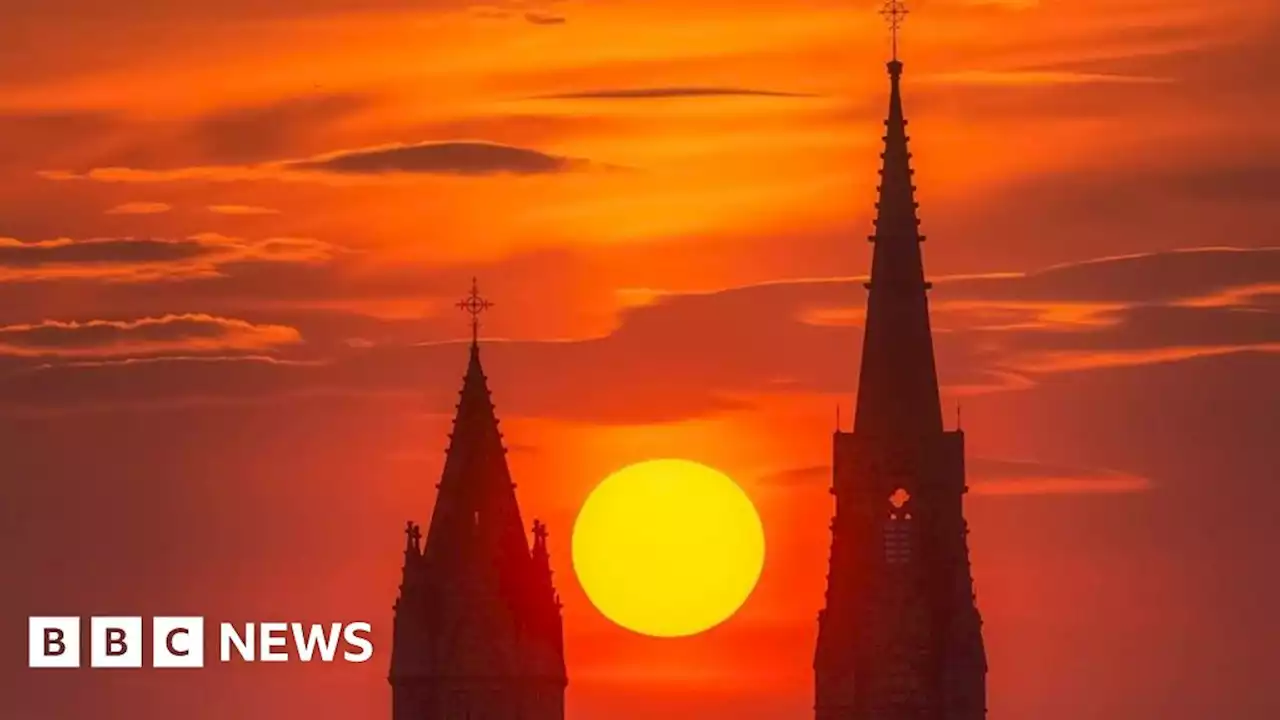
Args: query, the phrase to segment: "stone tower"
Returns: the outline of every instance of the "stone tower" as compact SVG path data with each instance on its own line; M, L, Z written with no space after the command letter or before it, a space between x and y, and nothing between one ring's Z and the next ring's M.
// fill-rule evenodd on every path
M862 360L853 432L835 432L832 492L835 503L825 608L820 613L815 665L816 720L982 720L986 714L986 658L970 566L963 503L966 488L963 432L944 430L932 341L919 228L901 94L902 63L898 61L888 62L890 96L873 245ZM895 32L905 10L895 0L885 6Z
M419 527L410 521L407 528L402 582L395 610L390 678L393 696L393 720L563 720L566 684L560 602L552 582L544 524L534 521L532 548L526 538L494 408L481 363L480 347L474 336L425 547ZM476 315L488 306L473 290L472 296L459 305Z

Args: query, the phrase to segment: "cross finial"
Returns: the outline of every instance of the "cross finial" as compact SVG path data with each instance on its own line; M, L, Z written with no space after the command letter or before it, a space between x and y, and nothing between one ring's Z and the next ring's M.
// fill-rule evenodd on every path
M478 289L477 280L473 276L472 288L468 297L458 302L455 306L471 315L472 319L473 340L473 344L478 343L478 338L479 316L486 310L492 307L492 303L479 294Z
M422 536L420 528L417 524L412 521L407 521L405 532L407 538L407 542L410 547L417 549Z
M892 60L897 61L898 34L909 12L903 0L885 0L880 13L885 19L891 31L892 45Z

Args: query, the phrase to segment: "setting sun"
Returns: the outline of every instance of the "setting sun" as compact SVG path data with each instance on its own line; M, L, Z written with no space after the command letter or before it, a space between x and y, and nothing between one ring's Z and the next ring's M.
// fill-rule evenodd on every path
M581 585L593 604L611 621L641 634L663 637L694 635L724 622L739 609L754 589L763 567L765 548L763 528L757 511L745 492L725 474L691 461L666 459L642 462L617 471L604 480L589 496L575 523L572 541L573 564Z

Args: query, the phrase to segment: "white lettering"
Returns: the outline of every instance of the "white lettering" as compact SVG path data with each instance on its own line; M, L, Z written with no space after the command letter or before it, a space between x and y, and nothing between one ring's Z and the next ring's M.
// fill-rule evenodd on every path
M242 660L246 662L253 662L255 658L254 641L254 623L247 623L245 627L245 633L242 639L232 624L223 622L220 626L220 662L231 662L231 646L234 645L240 655Z
M287 638L282 634L289 629L288 624L276 622L260 623L260 662L283 662L289 659L288 651L281 651L274 649L284 647L287 643Z
M344 658L347 662L362 663L371 659L373 652L373 645L370 639L360 636L359 633L371 634L371 625L366 622L357 622L345 626L344 638L347 644L360 649L359 653L354 653L349 650L344 653Z
M315 651L318 647L320 654L320 659L325 662L333 661L342 632L342 623L332 623L327 634L324 633L322 625L312 624L304 638L302 623L292 623L291 627L299 658L303 662L310 662Z

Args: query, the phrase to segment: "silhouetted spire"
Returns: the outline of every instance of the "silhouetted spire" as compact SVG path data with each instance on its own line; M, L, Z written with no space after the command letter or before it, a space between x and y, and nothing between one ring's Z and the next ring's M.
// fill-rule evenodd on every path
M563 720L566 678L563 654L563 627L547 551L545 526L535 522L533 550L527 541L492 398L482 364L478 316L492 305L479 295L474 279L470 295L457 305L471 316L472 335L468 360L425 545L419 554L420 529L413 523L406 525L405 576L395 608L393 652L391 661L392 711L394 720L457 720L468 716L490 720Z
M986 657L970 564L963 498L966 490L964 434L943 432L916 205L901 92L902 65L897 56L897 33L906 11L899 0L888 0L883 12L894 35L894 54L888 64L890 91L875 228L861 373L853 433L833 433L832 492L835 502L825 605L819 615L814 662L814 720L984 720L986 716Z
M869 238L874 244L859 388L854 428L858 433L907 437L942 431L942 419L932 342L922 258L919 226L901 92L902 63L896 57L887 64L890 80L890 98L874 234ZM895 54L897 30L906 11L896 0L887 4L884 13L893 27Z
M447 558L464 563L473 552L485 557L528 557L528 546L505 456L498 420L482 365L478 334L478 315L492 305L478 295L474 282L471 295L457 305L472 315L473 336L461 392L424 552L429 563L436 564Z

